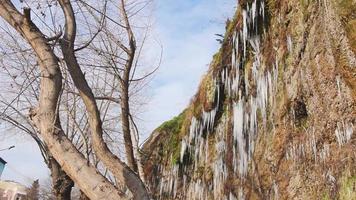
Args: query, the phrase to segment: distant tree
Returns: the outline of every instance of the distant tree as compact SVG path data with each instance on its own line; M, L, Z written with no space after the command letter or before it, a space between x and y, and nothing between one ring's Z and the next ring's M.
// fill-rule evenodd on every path
M44 200L56 200L60 198L56 198L55 193L56 192L53 188L53 182L49 176L47 179L45 179L41 180L41 182L39 194L39 199ZM70 200L69 198L68 200Z
M40 186L39 184L39 180L35 180L32 184L30 188L28 190L27 195L27 199L30 200L38 200L39 198L39 190Z

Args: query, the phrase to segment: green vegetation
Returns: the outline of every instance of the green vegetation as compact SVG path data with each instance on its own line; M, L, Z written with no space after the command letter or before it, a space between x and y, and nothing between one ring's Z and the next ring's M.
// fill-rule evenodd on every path
M278 0L271 0L267 1L268 10L272 13L276 13L276 12L280 11L280 9L281 5L280 7L281 2Z
M240 9L238 9L234 16L232 20L227 19L226 24L226 32L225 32L222 46L217 53L213 56L209 71L207 75L203 78L200 84L199 89L194 99L191 104L190 108L192 113L195 117L199 118L203 110L207 110L211 109L211 105L215 102L212 101L215 99L215 85L212 84L212 77L209 75L216 76L221 69L224 65L224 60L226 63L226 59L230 59L231 58L227 55L231 55L231 48L227 48L232 45L230 42L232 38L232 35L235 29L237 29L238 20L241 18Z
M312 0L300 0L300 7L302 8L300 8L303 15L302 18L304 22L306 22L310 19L311 13L309 9L308 9L310 4L314 1Z
M307 9L310 2L310 0L300 0L300 4L303 10L304 8L306 10Z
M356 176L354 175L350 176L345 174L345 175L341 177L340 181L339 198L341 200L343 200L356 199L356 192L355 188L356 184Z
M215 68L220 65L220 64L222 61L222 52L223 54L221 47L218 52L213 55L213 59L212 64L214 69Z
M356 2L353 0L337 0L337 5L338 13L343 21L348 21L350 19L355 19L356 13L355 14L356 6Z
M226 42L229 37L234 31L236 27L238 21L240 17L239 17L241 14L241 9L238 9L235 13L233 18L230 22L230 20L227 20L226 25L226 31L224 39L224 42Z
M172 164L178 164L180 160L180 134L184 120L186 115L186 111L183 111L181 114L175 117L171 120L164 122L157 130L161 132L165 132L165 134L169 134L169 136L166 141L162 141L163 143L163 150L165 153L165 155L171 155L172 157Z
M326 192L324 192L322 196L322 200L329 200L332 198L330 198L328 193Z
M183 121L185 117L185 112L184 110L181 114L175 117L171 120L165 122L160 126L158 127L158 131L168 131L173 134L179 134Z

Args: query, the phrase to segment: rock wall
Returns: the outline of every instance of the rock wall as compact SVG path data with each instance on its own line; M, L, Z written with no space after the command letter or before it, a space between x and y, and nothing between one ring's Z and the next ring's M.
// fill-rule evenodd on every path
M187 199L191 200L248 199L356 199L356 141L355 137L356 115L356 2L352 0L294 0L290 1L276 0L241 0L233 20L227 22L226 33L222 46L211 62L209 70L202 80L197 93L186 110L179 116L157 128L142 148L146 158L144 162L146 176L151 186L150 191L156 199Z

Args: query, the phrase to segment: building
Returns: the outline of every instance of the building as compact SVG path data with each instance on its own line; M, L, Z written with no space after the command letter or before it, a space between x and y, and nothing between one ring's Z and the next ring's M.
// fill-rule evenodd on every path
M23 185L19 183L12 181L0 181L0 200L25 200L26 198L27 192L27 188Z
M1 176L1 175L4 169L7 162L0 157L0 178Z

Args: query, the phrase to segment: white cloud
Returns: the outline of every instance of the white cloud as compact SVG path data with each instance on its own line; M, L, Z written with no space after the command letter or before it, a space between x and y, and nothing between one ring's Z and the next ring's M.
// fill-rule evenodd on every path
M220 34L224 33L225 23L227 16L231 16L236 2L235 0L231 0L187 1L160 0L157 7L156 24L155 30L164 46L164 52L162 65L152 84L153 89L152 100L148 105L148 110L143 117L145 130L144 137L146 137L157 127L163 122L170 119L181 112L186 108L190 100L197 90L199 82L202 76L206 71L213 55L218 49L220 45L216 40L215 34Z

